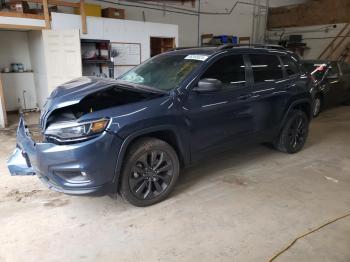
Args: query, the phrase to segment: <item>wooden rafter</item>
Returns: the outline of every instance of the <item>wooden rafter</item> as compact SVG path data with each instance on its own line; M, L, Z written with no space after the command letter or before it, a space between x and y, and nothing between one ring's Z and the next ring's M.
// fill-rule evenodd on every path
M48 0L42 0L43 8L44 12L45 24L45 28L47 29L51 29L50 16L48 8Z
M43 15L33 14L22 13L10 12L0 12L0 16L7 17L15 17L26 18L35 19L39 19L43 20L44 18L44 16Z
M30 14L23 13L7 12L0 12L0 17L12 17L27 18L32 19L45 20L45 19L44 15ZM0 28L3 29L20 29L37 30L41 30L46 28L46 26L39 26L11 24L0 24Z
M36 30L41 30L46 28L43 26L35 26L25 25L9 24L0 24L0 29L19 29Z
M83 34L87 34L87 28L86 17L84 5L84 0L80 0L80 13L81 17L82 31Z

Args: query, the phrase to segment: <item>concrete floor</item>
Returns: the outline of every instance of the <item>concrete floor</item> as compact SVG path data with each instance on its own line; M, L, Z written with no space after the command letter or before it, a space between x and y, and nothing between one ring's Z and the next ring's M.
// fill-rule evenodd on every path
M325 112L312 123L308 143L303 151L295 155L286 155L262 146L251 147L213 157L200 166L196 166L184 171L175 191L168 200L149 208L136 208L119 199L115 200L108 197L93 198L69 196L47 190L36 177L10 177L5 166L5 161L15 145L15 133L13 128L0 133L0 261L51 261L214 261L266 261L296 237L350 211L350 107L340 107ZM350 262L350 218L348 217L300 240L289 250L275 261L313 261Z

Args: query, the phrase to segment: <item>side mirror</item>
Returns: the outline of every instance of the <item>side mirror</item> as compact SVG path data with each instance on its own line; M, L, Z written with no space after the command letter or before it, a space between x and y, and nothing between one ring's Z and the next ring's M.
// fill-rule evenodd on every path
M211 78L207 78L203 79L198 82L198 86L193 89L193 91L201 93L212 92L218 91L221 90L222 86L222 82L220 80Z

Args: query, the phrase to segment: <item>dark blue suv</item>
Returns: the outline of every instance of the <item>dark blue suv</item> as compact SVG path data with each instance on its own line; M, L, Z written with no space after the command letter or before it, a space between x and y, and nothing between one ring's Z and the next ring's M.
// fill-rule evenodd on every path
M69 194L102 194L119 193L132 204L139 206L152 205L166 198L173 189L181 169L213 153L234 148L244 143L253 142L258 143L269 142L279 150L288 153L295 153L302 149L307 138L312 104L310 93L312 82L309 75L304 71L297 57L288 51L264 48L222 46L224 47L192 48L172 51L155 57L136 67L116 80L84 77L57 87L48 99L41 116L40 123L42 137L34 139L21 118L17 135L17 148L8 161L9 171L14 175L37 175L52 189Z

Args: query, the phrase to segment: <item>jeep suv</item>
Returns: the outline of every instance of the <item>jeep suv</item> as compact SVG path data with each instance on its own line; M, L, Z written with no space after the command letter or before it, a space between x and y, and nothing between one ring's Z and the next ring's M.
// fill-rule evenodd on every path
M7 163L12 175L36 175L52 189L69 194L105 194L118 193L135 206L148 206L165 199L173 190L181 169L213 153L234 148L243 143L253 142L258 143L269 142L282 152L294 154L302 149L307 138L309 122L312 117L310 90L312 83L310 76L303 70L299 60L293 53L287 51L264 48L226 46L222 47L193 48L171 51L152 58L131 70L116 80L86 77L72 81L56 88L48 99L42 111L40 122L42 137L34 139L21 117L17 134L17 147Z

